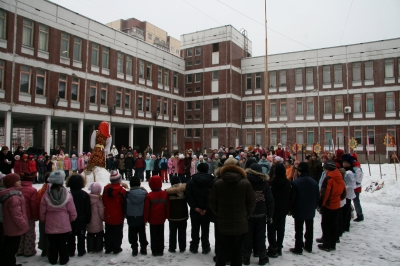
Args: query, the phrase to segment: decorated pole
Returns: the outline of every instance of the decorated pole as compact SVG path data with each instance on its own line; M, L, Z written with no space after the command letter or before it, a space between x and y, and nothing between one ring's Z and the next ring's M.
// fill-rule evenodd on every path
M381 180L382 178L382 172L381 167L380 154L378 154L378 159L380 171Z
M371 173L369 160L367 151L366 150L365 154L368 166L369 172L369 176L371 176Z
M397 182L397 169L396 165L397 163L395 159L394 162L394 166L395 170L396 180ZM395 153L393 151L393 153L395 157L396 160L397 158L397 157Z

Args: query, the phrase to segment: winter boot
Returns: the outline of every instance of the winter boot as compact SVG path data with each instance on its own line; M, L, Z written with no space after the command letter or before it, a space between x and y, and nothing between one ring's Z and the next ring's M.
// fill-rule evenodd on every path
M138 254L138 249L137 248L133 248L132 251L132 256L137 256Z
M102 231L98 233L97 233L95 237L94 246L95 244L94 249L94 251L97 252L101 252L103 251L104 241L104 232Z
M243 264L246 265L250 265L250 257L244 256L243 255L242 260Z
M147 255L147 248L145 247L141 247L140 252L140 254L145 255Z
M258 266L259 265L267 265L265 264L269 263L269 259L267 256L263 258L259 258Z
M87 249L88 253L94 253L95 251L95 234L89 233L87 235L87 242L86 240Z
M267 253L268 257L275 258L277 258L279 256L277 250L277 248L275 248L269 247Z
M357 216L357 218L352 221L356 222L360 222L364 220L364 217L362 213L361 215Z

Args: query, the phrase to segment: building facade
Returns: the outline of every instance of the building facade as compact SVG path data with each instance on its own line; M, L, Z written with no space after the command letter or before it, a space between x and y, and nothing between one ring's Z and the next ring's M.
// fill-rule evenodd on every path
M220 146L245 146L259 144L264 147L281 143L288 149L303 145L308 152L318 146L327 151L339 148L349 150L351 145L362 159L365 153L384 155L398 150L397 144L386 148L384 138L394 141L400 137L400 74L400 39L396 39L360 44L273 55L268 55L268 103L265 99L265 57L252 57L251 42L245 35L229 25L182 35L178 56L164 49L145 42L146 32L139 34L144 25L137 22L114 29L47 1L28 1L2 0L0 6L0 116L4 129L3 144L12 146L12 127L33 127L33 145L51 149L50 143L65 136L67 149L75 144L80 152L89 150L89 137L100 121L110 121L115 146L128 145L141 151L149 144L157 151L166 145L173 150L183 151L190 148L214 149Z

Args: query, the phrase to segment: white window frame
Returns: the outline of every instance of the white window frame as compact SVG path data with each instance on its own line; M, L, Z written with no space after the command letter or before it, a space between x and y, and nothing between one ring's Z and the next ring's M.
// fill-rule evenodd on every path
M70 52L69 50L70 36L68 33L62 32L61 33L61 42L60 56L65 58L69 58ZM63 49L67 49L65 50L63 52ZM65 46L67 47L64 47Z
M49 30L49 27L45 25L41 24L39 24L39 35L38 50L48 52Z
M92 47L91 60L91 65L96 66L98 67L99 65L99 44L95 43L92 43Z
M71 100L74 101L79 101L79 88L80 82L79 78L74 78L73 76L71 84ZM76 99L72 99L74 98L73 96L73 92L76 88Z
M107 106L108 101L107 97L108 99L108 85L104 83L101 83L100 98L100 104L104 106Z
M31 67L22 65L21 67L20 80L20 90L18 90L22 93L26 93L30 94L31 90L31 87L32 69ZM26 91L21 91L22 81L22 79L23 75L27 75L28 79L28 90Z
M67 99L67 95L68 81L68 76L64 74L59 74L59 80L58 91L58 95L60 98L61 99ZM62 96L62 90L61 92L62 84L64 84L64 96Z
M124 64L124 54L122 52L118 52L117 65L117 73L123 74Z
M36 95L40 95L45 96L46 94L46 74L47 74L46 70L37 68L39 69L36 69L36 84L35 93ZM39 82L38 81L39 78L43 79L43 93L38 93L38 88L37 86Z
M102 46L102 69L109 69L109 58L110 48L105 46Z
M24 18L23 21L23 30L22 45L25 46L29 47L33 47L34 31L34 22L28 19Z
M1 20L0 27L0 39L6 39L6 32L7 16L7 12L5 10L1 9L0 10L0 22Z
M74 40L73 55L73 60L79 62L83 61L82 60L82 39L76 36L74 36Z

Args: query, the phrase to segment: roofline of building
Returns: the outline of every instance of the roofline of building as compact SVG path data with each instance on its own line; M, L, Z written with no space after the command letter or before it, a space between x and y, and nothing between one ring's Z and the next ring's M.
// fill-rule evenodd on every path
M180 35L183 36L192 34L206 31L220 28L227 27L231 27L237 31L237 32L241 33L240 31L235 28L235 27L230 24L226 24L228 25L224 25L220 26L207 29L197 31L183 34ZM248 38L250 40L247 36L245 37Z

